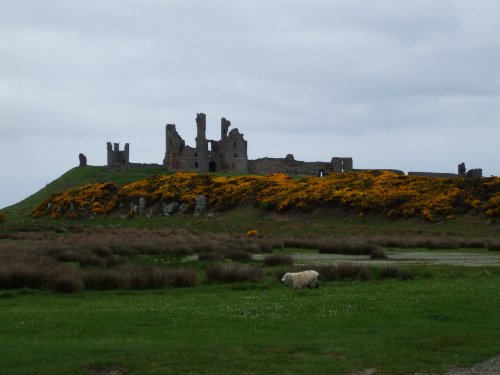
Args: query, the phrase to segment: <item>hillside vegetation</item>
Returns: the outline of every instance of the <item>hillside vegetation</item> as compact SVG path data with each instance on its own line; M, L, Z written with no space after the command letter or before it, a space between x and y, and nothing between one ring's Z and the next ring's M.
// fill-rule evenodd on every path
M53 217L86 218L98 215L108 215L118 212L135 215L141 198L145 199L148 215L163 214L161 207L171 203L182 205L184 213L195 208L196 197L201 196L207 197L207 208L216 212L248 205L271 211L305 211L316 208L346 208L360 215L371 213L383 214L388 217L403 218L419 217L431 222L468 213L476 213L494 218L500 215L500 177L477 179L444 179L396 175L390 172L372 172L332 174L322 178L312 177L296 179L284 174L229 176L189 173L178 173L170 175L154 175L148 178L122 185L111 182L100 182L88 184L51 195L37 206L33 212L34 217L49 215Z

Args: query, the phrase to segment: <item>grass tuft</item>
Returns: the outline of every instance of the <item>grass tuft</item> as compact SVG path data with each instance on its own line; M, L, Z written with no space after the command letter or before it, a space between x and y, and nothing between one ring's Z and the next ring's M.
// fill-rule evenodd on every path
M230 283L235 282L240 282L244 281L257 282L261 281L263 278L263 271L259 268L255 266L249 265L244 265L233 263L217 263L207 268L206 270L207 280L214 282L226 282Z
M263 261L265 266L273 266L286 265L291 266L294 264L294 260L292 256L283 254L273 254L265 257Z

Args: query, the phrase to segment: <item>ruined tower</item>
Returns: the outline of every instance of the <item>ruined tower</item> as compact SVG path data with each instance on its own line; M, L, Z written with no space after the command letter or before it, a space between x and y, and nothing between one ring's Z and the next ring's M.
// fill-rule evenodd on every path
M129 164L129 143L126 143L124 150L120 151L119 143L115 143L107 142L107 167L116 167L125 166Z
M214 157L217 161L218 167L221 171L228 171L240 173L245 173L248 171L247 142L244 138L243 134L239 133L238 129L228 130L232 123L225 118L221 118L221 140L215 143L216 149L213 149L214 153Z
M197 113L196 121L197 127L196 147L194 164L195 168L199 169L204 171L209 170L209 151L208 142L206 138L206 115L203 113Z
M334 173L351 172L352 172L353 168L353 162L352 158L348 157L333 157L331 161L331 168Z
M187 171L214 172L218 171L225 172L238 172L245 173L248 171L247 148L247 143L237 129L229 130L231 123L225 118L221 118L221 139L218 141L206 139L206 115L203 113L198 113L196 117L197 135L196 140L196 147L187 146L176 130L175 125L169 123L166 128L166 150L163 164L170 170L183 170Z

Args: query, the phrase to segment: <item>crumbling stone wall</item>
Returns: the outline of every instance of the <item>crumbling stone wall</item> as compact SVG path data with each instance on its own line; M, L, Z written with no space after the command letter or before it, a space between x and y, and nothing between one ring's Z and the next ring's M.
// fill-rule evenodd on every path
M465 163L461 162L458 166L458 174L448 173L421 172L408 172L408 176L421 176L425 177L446 178L482 178L482 169L478 168L467 171L466 168Z
M463 178L464 176L452 173L446 173L426 172L408 172L408 175L411 176L429 177L438 178Z
M352 158L349 158L333 157L331 161L333 173L351 172L353 169L353 162Z
M243 134L239 133L239 129L233 129L228 133L231 122L222 117L221 122L221 139L218 141L212 141L212 152L210 156L210 161L212 164L212 169L223 171L229 171L239 173L248 173L247 141L244 138Z
M352 158L345 158L335 157L329 162L313 162L297 161L292 154L288 154L285 158L262 158L254 160L249 160L248 165L248 169L249 173L261 174L276 173L281 173L298 175L319 176L323 176L330 173L335 173L348 172L352 171L353 165Z
M468 171L467 170L466 176L472 178L481 178L483 174L482 173L482 169L478 168L474 169L472 169Z
M166 148L165 157L163 163L169 170L196 170L197 154L197 150L189 146L186 146L184 141L177 132L175 124L167 124L166 129Z
M330 162L311 162L297 161L291 153L284 158L262 158L248 161L247 150L247 142L242 134L236 129L229 130L232 123L225 118L221 118L221 140L210 140L206 138L206 114L198 113L196 117L197 134L195 147L189 147L178 133L175 124L166 124L166 146L163 164L167 169L176 171L215 172L227 172L261 174L280 173L308 176L324 176L331 173L360 172L378 169L353 169L353 160L349 157L333 157ZM152 164L130 164L129 159L129 144L127 143L124 150L120 152L118 142L113 147L109 141L107 145L109 167L134 166L156 166ZM482 169L474 169L466 171L465 164L461 162L458 166L458 173L411 172L407 175L444 178L475 178L482 177ZM404 174L401 170L381 169L400 174Z
M195 148L185 145L185 142L176 131L175 125L169 123L166 128L166 150L163 163L168 169L175 170L198 171L203 172L212 171L248 173L247 142L244 138L243 134L239 133L238 129L232 129L229 133L230 122L224 118L221 119L221 139L218 141L206 139L206 115L203 113L198 113L196 119L197 131L196 144Z
M119 143L114 143L112 147L111 142L107 142L107 167L115 167L124 166L129 164L129 144L127 143L125 144L125 148L121 151L119 147Z

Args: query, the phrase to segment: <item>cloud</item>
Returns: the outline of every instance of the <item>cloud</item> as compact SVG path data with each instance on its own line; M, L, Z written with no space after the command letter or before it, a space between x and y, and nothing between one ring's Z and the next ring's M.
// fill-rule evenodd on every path
M500 158L493 152L498 146L500 79L500 4L492 0L465 1L385 0L374 2L358 0L277 0L207 1L113 0L103 1L22 0L2 4L0 31L0 170L12 177L0 193L0 206L16 202L77 163L78 152L85 152L91 164L105 164L105 141L131 142L131 160L139 162L161 162L164 150L164 124L175 123L187 143L194 144L196 111L207 113L209 138L218 138L220 117L227 117L248 139L250 157L283 156L293 152L298 160L326 160L335 155L352 156L357 167L370 167L453 171L461 160L485 169L485 174L499 174ZM25 171L31 169L33 159L42 165L28 182Z

